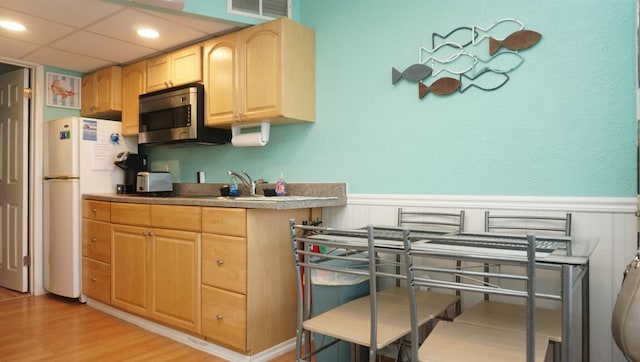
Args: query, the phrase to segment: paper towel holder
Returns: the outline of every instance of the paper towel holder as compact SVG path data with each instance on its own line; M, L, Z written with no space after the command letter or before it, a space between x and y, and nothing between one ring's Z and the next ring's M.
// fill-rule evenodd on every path
M233 145L233 139L242 134L242 129L256 128L258 127L260 128L259 137L259 144L264 145L269 141L270 127L270 120L265 120L255 123L246 123L248 124L241 123L236 123L231 126L232 140ZM253 133L259 133L257 132L250 132Z

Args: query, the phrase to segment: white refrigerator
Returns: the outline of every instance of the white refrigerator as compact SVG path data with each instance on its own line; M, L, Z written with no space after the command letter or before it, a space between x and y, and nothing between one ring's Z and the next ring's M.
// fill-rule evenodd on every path
M123 184L124 172L113 164L118 152L126 151L137 153L137 140L133 137L121 137L121 122L79 117L66 117L44 122L44 227L44 288L54 294L72 298L81 298L82 208L82 193L116 193L116 184Z

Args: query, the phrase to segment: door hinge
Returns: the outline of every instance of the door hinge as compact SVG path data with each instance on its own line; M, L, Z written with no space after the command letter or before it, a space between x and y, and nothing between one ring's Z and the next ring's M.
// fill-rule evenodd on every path
M24 98L29 99L31 99L33 94L33 90L30 88L24 88Z
M31 263L30 262L30 256L28 255L23 257L23 266L29 267Z

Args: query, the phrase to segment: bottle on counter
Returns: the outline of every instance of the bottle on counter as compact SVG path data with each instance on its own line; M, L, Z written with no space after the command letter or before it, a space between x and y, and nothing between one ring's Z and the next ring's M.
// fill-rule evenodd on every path
M281 172L280 178L276 183L275 187L275 191L277 196L285 196L287 193L287 185L285 181L284 180L283 173Z
M231 180L229 186L229 196L239 196L238 186L237 184L237 180L234 175L233 177L232 175Z

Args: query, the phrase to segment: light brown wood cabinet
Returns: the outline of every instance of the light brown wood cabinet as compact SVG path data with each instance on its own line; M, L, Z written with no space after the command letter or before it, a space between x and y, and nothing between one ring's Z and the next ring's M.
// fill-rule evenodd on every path
M139 95L146 93L146 61L141 61L136 63L128 65L122 68L122 134L125 136L134 136L138 134L139 130Z
M292 259L292 246L287 224L289 219L308 220L310 209L279 210L256 209L214 208L202 207L202 333L207 339L249 355L258 353L294 337L296 333L295 320L296 300L295 293L295 270Z
M286 18L281 18L276 20L247 28L240 31L205 41L203 72L205 89L205 125L215 127L227 126L236 122L249 122L270 119L272 124L315 122L315 36L313 30Z
M201 207L112 203L112 304L119 308L180 329L200 334L200 243Z
M110 284L111 285L110 267L111 259L110 224L110 203L107 202L83 200L82 239L82 293L85 295L105 303L110 304L111 296Z
M106 68L101 69L82 78L82 88L81 115L88 117L103 117L120 118L122 108L121 103L121 92L122 88L121 83L121 67L115 66L111 66Z
M88 296L107 303L125 311L202 337L212 342L246 355L254 355L293 338L296 333L295 311L297 306L294 269L288 219L308 220L313 216L310 209L275 210L123 203L83 200L83 275L94 277L102 288L84 287Z
M202 48L201 44L198 44L180 49L167 54L152 58L146 61L147 76L147 92L155 91L180 85L202 81Z

